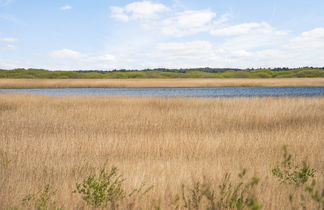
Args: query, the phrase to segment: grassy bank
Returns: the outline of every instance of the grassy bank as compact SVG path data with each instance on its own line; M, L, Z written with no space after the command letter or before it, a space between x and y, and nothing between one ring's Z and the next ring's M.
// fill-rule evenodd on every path
M202 87L324 87L324 78L292 78L270 79L242 79L236 78L238 79L0 79L0 88L147 88L170 87L195 87L199 88Z
M128 192L144 183L154 187L136 202L136 208L149 209L159 206L163 209L173 209L176 195L181 191L181 183L190 186L194 180L208 180L212 187L218 188L226 172L232 173L231 180L237 183L241 181L237 175L244 168L249 169L249 175L260 177L260 182L255 191L264 209L285 209L290 205L287 196L297 190L293 187L286 187L272 176L271 171L282 158L281 146L287 144L292 154L296 154L298 161L305 159L317 170L316 179L320 188L324 188L323 139L324 117L324 98L243 98L221 99L157 98L99 97L56 97L1 94L0 99L0 210L21 205L21 200L29 194L39 194L47 183L57 189L54 196L56 204L66 209L87 209L88 207L80 195L71 192L76 189L76 183L80 183L88 176L104 168L108 170L113 166L118 167L125 178L125 187Z

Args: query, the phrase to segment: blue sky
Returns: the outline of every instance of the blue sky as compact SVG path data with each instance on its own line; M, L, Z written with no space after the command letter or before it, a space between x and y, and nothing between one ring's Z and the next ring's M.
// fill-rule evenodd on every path
M324 66L324 0L199 0L143 0L138 1L120 0L12 0L0 0L0 68L10 69L21 67L27 68L66 69L101 69L105 70L125 68L130 69L156 68L161 67L171 68L204 67L237 67L241 68L258 67L288 67L311 66Z

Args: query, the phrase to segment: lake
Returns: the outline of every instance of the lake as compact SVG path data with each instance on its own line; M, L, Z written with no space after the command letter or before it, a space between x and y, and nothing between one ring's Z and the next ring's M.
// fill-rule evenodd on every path
M142 96L167 97L236 97L255 97L278 96L324 96L324 87L301 87L287 88L241 87L237 87L233 88L60 88L38 89L0 89L0 93L22 93L43 95L58 96Z

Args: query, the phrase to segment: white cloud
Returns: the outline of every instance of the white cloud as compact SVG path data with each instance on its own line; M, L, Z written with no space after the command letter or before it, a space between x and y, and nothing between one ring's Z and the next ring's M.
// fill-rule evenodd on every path
M142 20L154 18L160 13L165 12L169 10L170 9L163 4L150 2L151 1L137 1L139 2L134 2L129 4L124 7L111 7L110 10L111 8L112 17L118 20L126 22L130 20Z
M66 6L63 6L59 9L63 11L72 9L72 6L68 5L64 5Z
M204 32L217 36L229 36L249 34L250 33L284 35L289 32L275 29L268 22L254 22L235 25L224 24L229 21L230 14L224 14L216 17L216 13L210 10L190 10L178 11L174 8L170 8L162 4L156 4L149 1L143 1L141 2L136 2L129 4L124 7L111 7L112 17L120 21L127 22L130 20L136 20L145 30L155 30L165 35L173 37L182 37ZM162 16L158 16L157 13L163 12L170 11Z
M156 46L157 51L163 54L175 57L197 56L199 51L199 54L203 55L207 53L206 52L210 53L212 50L213 46L210 42L206 41L194 41L190 42L175 42L161 43L157 44L157 48Z
M270 31L265 33L264 31L254 34L253 33L236 35L235 37L225 37L225 42L216 42L203 40L199 40L186 42L163 42L157 43L155 48L146 52L136 58L130 65L135 65L140 63L142 68L155 68L159 67L174 68L216 67L234 67L238 68L263 67L281 67L286 66L290 67L311 66L324 66L324 36L322 27L313 30L305 32L295 36L285 33L276 33L275 28L273 33Z
M6 59L0 58L0 68L3 69L8 69L21 68L19 67L23 68L27 66L28 66L28 64L22 61L18 60L10 59Z
M51 57L61 59L76 60L80 61L89 62L113 61L115 60L115 56L108 54L100 56L91 56L75 51L68 49L61 49L63 50L58 50L54 51L49 54Z
M0 50L15 50L17 48L13 43L17 41L17 39L12 37L4 37L2 38L0 37ZM2 41L3 44L1 44Z
M0 38L1 41L6 42L15 42L18 40L16 38L8 37L3 37L5 38Z
M106 62L115 61L116 57L114 55L108 54L107 54L100 56L88 57L88 61L95 62Z
M10 44L6 44L4 45L0 45L0 50L7 50L5 51L10 50L15 50L17 47L14 45Z
M119 68L136 69L164 67L171 68L212 67L236 67L240 68L259 67L270 67L287 66L291 67L306 66L324 66L324 27L317 28L295 35L287 30L278 29L266 21L254 22L243 22L236 24L231 24L231 14L218 14L210 9L196 10L189 10L183 7L169 6L151 1L137 1L121 7L110 7L111 15L115 20L122 21L116 31L112 31L106 44L106 53L91 55L68 49L63 49L50 52L46 55L48 59L37 59L40 67L46 67L52 69L110 69ZM14 49L16 39L8 37L0 39L0 50Z
M51 52L52 57L58 59L58 63L68 69L102 69L123 68L132 69L137 68L141 69L146 68L156 68L160 67L173 68L217 67L232 67L236 68L265 67L279 67L286 66L290 67L309 66L324 66L324 28L319 28L304 32L294 37L288 33L281 33L277 30L271 27L265 27L272 30L262 30L258 33L250 32L224 37L224 41L220 42L215 42L211 40L200 39L192 41L179 41L179 39L172 41L165 41L157 40L144 48L134 48L122 50L117 53L97 56L91 56L75 51L67 49Z
M320 49L324 50L324 28L315 28L313 30L301 33L300 35L290 41L288 47L301 50L311 50Z
M161 31L166 34L178 37L182 37L181 36L193 34L205 31L208 31L213 24L213 20L216 15L214 12L207 10L200 10L192 11L194 10L190 10L186 11L177 13L173 16L167 18L161 21Z
M225 36L230 36L247 34L251 33L270 34L268 33L277 34L284 34L288 33L284 31L279 31L275 29L269 24L265 22L257 23L258 22L253 22L251 23L247 23L231 26L220 28L213 29L211 32L212 35Z
M86 55L79 53L79 52L67 49L63 49L61 50L57 50L50 53L50 57L51 56L55 58L66 59L81 59L85 57L86 57Z
M17 47L15 45L7 44L6 46L5 44L5 49L10 50L15 50Z
M60 65L58 66L67 66L64 68L77 69L75 68L82 69L100 68L105 68L113 66L114 62L115 62L116 58L115 56L111 54L107 54L96 56L92 56L68 49L61 49L63 50L58 50L50 52L49 55L52 58Z
M126 13L123 8L117 7L112 7L110 8L112 15L112 17L118 20L126 22L131 18Z

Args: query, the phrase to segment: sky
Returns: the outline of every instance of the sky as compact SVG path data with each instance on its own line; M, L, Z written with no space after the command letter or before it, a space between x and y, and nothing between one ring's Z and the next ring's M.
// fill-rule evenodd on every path
M196 68L200 67L233 68L301 67L305 66L324 67L324 0L189 0L141 0L137 1L125 0L0 0L0 68L4 69L23 68L43 68L53 70L95 70L165 68Z

